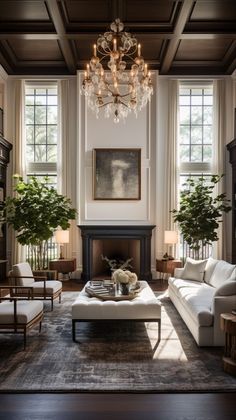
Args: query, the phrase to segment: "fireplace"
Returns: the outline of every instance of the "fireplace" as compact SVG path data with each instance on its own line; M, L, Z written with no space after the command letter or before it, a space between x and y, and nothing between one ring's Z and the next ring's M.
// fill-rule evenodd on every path
M83 265L81 278L86 281L103 276L110 275L109 268L102 259L101 255L110 259L123 260L131 259L130 263L133 267L129 270L136 272L139 278L148 281L152 279L151 272L151 241L152 231L156 225L115 226L117 225L80 225L82 240L82 257Z

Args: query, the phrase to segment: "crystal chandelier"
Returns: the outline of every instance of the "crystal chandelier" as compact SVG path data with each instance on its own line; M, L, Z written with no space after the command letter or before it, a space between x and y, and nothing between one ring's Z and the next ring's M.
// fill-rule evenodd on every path
M82 92L86 95L88 107L93 110L98 117L99 111L103 108L105 117L114 116L114 122L119 122L121 118L124 120L132 110L137 115L138 111L145 107L153 92L153 88L151 80L151 74L147 67L141 54L141 45L137 43L137 39L128 32L123 32L124 26L120 19L116 19L110 26L111 31L106 32L98 37L97 42L93 47L93 55L86 69L82 86ZM130 70L124 59L125 55L132 63ZM108 70L104 70L102 60L107 61Z

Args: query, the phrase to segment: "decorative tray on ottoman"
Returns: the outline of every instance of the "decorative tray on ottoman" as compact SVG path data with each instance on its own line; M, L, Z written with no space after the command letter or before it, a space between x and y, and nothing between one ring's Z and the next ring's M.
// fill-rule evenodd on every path
M97 281L99 282L90 281L88 285L84 288L86 292L89 296L98 298L104 301L107 300L119 301L122 300L131 300L135 298L138 294L141 289L138 281L135 287L130 290L128 295L121 294L114 283L105 281Z

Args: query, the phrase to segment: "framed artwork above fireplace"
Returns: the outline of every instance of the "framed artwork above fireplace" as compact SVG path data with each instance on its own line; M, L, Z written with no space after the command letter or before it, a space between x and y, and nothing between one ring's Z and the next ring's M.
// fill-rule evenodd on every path
M115 148L111 149L100 148L93 150L93 192L95 200L141 200L141 149L134 148L130 149L125 148L121 149Z

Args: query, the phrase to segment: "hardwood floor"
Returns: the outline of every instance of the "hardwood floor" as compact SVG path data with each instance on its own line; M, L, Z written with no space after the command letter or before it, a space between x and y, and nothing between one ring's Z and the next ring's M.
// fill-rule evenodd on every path
M194 420L235 420L236 407L235 403L236 393L183 394L86 394L71 393L63 394L58 393L56 394L0 394L0 419L9 420L36 420L40 419L51 420L116 420L120 419L125 420Z

